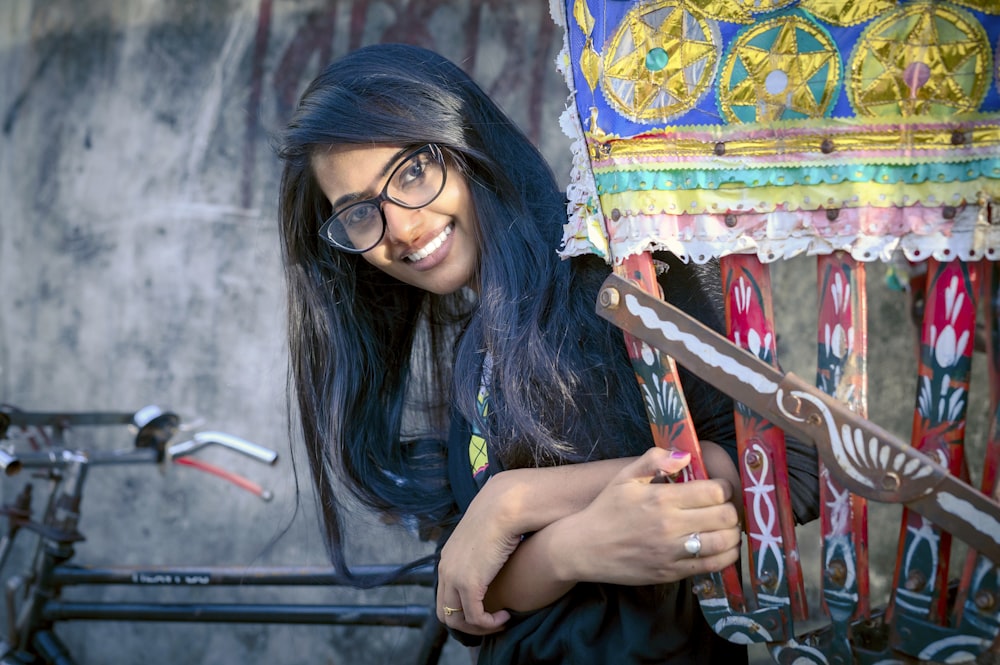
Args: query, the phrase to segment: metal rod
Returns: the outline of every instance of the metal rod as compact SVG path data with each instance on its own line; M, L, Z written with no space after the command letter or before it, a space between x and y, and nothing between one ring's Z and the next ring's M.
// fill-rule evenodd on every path
M149 586L326 586L353 586L344 574L330 567L221 567L217 566L199 567L174 567L164 566L143 568L127 567L81 567L70 565L60 565L53 570L51 579L54 586L110 584ZM404 574L387 584L394 586L416 585L429 587L433 584L434 574L433 566L428 564ZM378 579L399 570L397 566L385 565L371 565L352 568L352 573L359 584Z
M180 604L158 603L99 603L50 601L43 606L42 617L44 621L92 620L215 623L320 624L423 627L431 616L431 608L426 605L308 605L222 603L214 604L203 603Z
M157 452L152 449L139 449L126 451L106 452L94 451L86 452L61 449L43 452L19 454L18 459L23 469L64 468L82 459L90 465L141 464L157 463Z

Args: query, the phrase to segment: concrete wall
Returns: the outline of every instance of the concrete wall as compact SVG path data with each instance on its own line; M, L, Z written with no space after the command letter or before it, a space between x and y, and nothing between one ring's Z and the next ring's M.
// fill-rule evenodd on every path
M0 401L29 410L133 410L151 402L172 407L195 424L228 431L279 449L282 458L275 470L211 449L201 456L266 484L277 498L266 504L232 486L187 468L100 469L92 474L85 504L79 560L96 564L313 565L326 563L301 453L286 437L282 285L274 220L278 170L268 139L282 125L304 85L332 58L356 46L379 41L406 41L432 47L462 63L524 127L563 174L568 168L567 145L556 124L566 91L552 64L562 37L548 17L548 2L433 0L334 1L198 0L0 0L0 284L6 300L0 314ZM79 624L64 633L82 663L405 663L414 649L411 631L294 627ZM901 298L878 288L884 269L874 268L872 413L891 430L908 433L914 380L897 370L911 359ZM809 319L815 297L808 261L794 261L774 269L785 294L778 311L786 366L810 377L815 349ZM353 523L355 562L398 562L425 553L427 547L360 514ZM297 602L346 602L372 596L354 592L321 590L256 593L241 589L239 597ZM80 441L108 448L129 443L125 433L99 437L80 431ZM446 663L468 662L453 644L446 653ZM2 481L6 501L24 479ZM428 597L411 591L392 596L420 603ZM123 589L107 591L105 598L135 597Z
M566 90L552 64L561 38L548 16L547 0L526 3L400 0L347 2L246 0L6 1L0 2L0 282L6 300L0 317L0 401L28 410L133 410L151 402L169 406L204 427L228 431L280 450L281 460L274 470L212 449L199 456L237 471L274 490L271 504L190 468L100 469L92 473L85 501L79 561L97 564L314 565L326 563L301 452L295 470L286 430L283 289L275 221L279 168L268 141L284 123L305 84L333 57L365 43L402 40L434 48L462 63L555 158L569 163L556 121ZM83 663L407 663L413 651L414 631L291 627L80 624L64 633ZM427 548L402 532L376 525L360 514L353 535L356 562L401 562L425 553ZM252 597L295 602L351 602L371 595L336 591L254 593L246 590L200 598ZM103 448L129 444L127 434L110 432L93 442ZM410 602L429 602L429 596L411 592L390 594ZM3 482L7 500L24 478ZM140 597L123 588L104 597ZM448 662L468 660L451 648ZM293 518L297 492L303 509ZM90 442L91 434L80 430L80 443Z

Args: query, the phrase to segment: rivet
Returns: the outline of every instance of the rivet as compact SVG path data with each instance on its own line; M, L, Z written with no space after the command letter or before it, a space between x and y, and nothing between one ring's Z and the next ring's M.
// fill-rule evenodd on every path
M904 582L904 588L909 591L916 592L924 588L926 584L926 580L923 574L917 570L913 570Z
M828 221L832 221L836 220L839 215L840 209L838 208L827 208L825 212Z
M736 215L730 213L725 215L725 219L724 220L727 227L732 228L737 225L737 220Z
M718 156L723 156L726 151L725 142L717 142L714 147L714 154Z
M711 597L714 593L714 585L710 578L705 578L694 584L692 588L694 594L700 597Z
M745 459L747 465L751 468L755 469L759 468L762 464L762 457L757 451L751 451L746 454Z
M599 301L602 307L606 309L614 309L620 304L620 293L617 289L609 287L602 290L599 295Z
M806 422L811 425L815 426L819 426L823 424L822 418L819 414L813 413L806 418Z
M953 130L951 137L951 143L954 145L962 145L966 143L967 139L965 132L958 130Z
M888 472L882 477L881 484L882 488L887 491L896 491L900 487L901 481L899 475L894 472Z
M955 206L949 206L951 205L942 207L942 215L944 219L954 219L957 213L957 210Z
M619 209L618 208L614 208L611 212L611 218L612 220L618 222L621 217L621 213Z
M835 584L842 587L847 577L847 567L845 563L842 559L833 559L830 563L826 570L826 574L828 579Z
M822 153L829 154L833 152L835 148L833 141L826 137L822 142L820 148Z
M975 595L974 602L977 608L982 611L992 611L996 605L996 599L993 593L986 590L981 590Z

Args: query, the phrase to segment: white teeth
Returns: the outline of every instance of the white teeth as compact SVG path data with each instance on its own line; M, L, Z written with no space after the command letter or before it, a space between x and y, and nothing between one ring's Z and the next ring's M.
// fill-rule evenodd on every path
M440 234L421 249L404 257L404 259L412 262L416 262L425 258L441 247L452 231L452 226L449 224Z

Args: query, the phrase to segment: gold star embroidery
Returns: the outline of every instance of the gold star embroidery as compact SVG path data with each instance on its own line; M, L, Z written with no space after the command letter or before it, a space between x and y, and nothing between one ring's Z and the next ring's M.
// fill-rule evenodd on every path
M631 11L626 16L605 52L603 87L609 102L630 119L641 121L659 121L690 109L707 90L713 77L719 52L707 22L687 12L675 2L660 2L652 5L642 5Z
M776 10L792 4L795 0L740 0L740 4L749 11L756 13L764 13Z
M799 7L808 11L818 19L839 26L847 26L856 25L872 19L896 6L897 0L801 0Z
M986 14L1000 14L1000 4L995 0L951 0L956 4L980 11Z
M790 4L796 0L681 0L683 8L691 13L711 19L739 23L753 23L751 12L771 11L779 6Z
M727 120L734 123L748 120L747 114L736 114L732 107L745 107L751 110L754 122L768 122L785 118L822 117L834 98L840 69L838 52L830 39L814 24L800 16L786 16L756 25L740 35L733 48L731 57L724 67L720 95L721 107ZM799 32L807 34L822 45L823 49L802 49ZM755 45L756 41L777 30L777 34L770 45ZM738 64L746 74L741 80L732 80Z
M911 116L922 115L942 116L977 110L989 85L989 48L985 31L973 17L956 8L921 2L908 5L869 27L859 42L852 64L851 100L860 115L874 116L891 115Z

